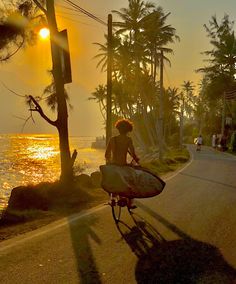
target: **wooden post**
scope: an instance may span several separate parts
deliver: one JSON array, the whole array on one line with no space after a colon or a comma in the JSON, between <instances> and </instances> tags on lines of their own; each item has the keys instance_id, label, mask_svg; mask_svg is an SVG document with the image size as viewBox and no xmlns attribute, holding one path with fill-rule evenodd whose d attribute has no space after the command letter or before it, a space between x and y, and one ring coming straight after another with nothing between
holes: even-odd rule
<instances>
[{"instance_id":1,"label":"wooden post","mask_svg":"<svg viewBox=\"0 0 236 284\"><path fill-rule=\"evenodd\" d=\"M112 135L112 14L109 14L108 17L108 49L107 68L107 96L106 115L106 145L107 145Z\"/></svg>"}]
</instances>

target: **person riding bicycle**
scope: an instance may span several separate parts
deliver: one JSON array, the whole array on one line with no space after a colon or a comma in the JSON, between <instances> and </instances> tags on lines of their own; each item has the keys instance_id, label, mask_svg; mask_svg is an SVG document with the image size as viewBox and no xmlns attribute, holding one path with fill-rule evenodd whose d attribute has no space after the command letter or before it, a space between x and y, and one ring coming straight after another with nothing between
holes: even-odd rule
<instances>
[{"instance_id":1,"label":"person riding bicycle","mask_svg":"<svg viewBox=\"0 0 236 284\"><path fill-rule=\"evenodd\" d=\"M201 151L201 146L203 142L203 140L202 135L199 135L196 140L196 142L197 146L196 151Z\"/></svg>"},{"instance_id":2,"label":"person riding bicycle","mask_svg":"<svg viewBox=\"0 0 236 284\"><path fill-rule=\"evenodd\" d=\"M131 121L127 119L120 119L115 123L115 127L119 130L119 135L111 137L109 141L106 149L105 154L106 163L120 166L124 166L128 164L127 161L127 154L129 153L134 160L138 163L139 159L136 154L135 151L133 144L132 138L128 136L128 133L132 131L133 129L133 125ZM135 208L137 207L132 205L132 200L129 200L129 202L128 206L131 208Z\"/></svg>"},{"instance_id":3,"label":"person riding bicycle","mask_svg":"<svg viewBox=\"0 0 236 284\"><path fill-rule=\"evenodd\" d=\"M133 126L132 122L127 119L120 119L115 123L115 127L119 130L119 135L111 137L110 141L109 141L106 149L105 156L107 164L111 163L114 164L121 166L127 165L127 154L128 152L137 163L139 162L139 158L136 156L135 151L133 144L132 138L126 135L133 130Z\"/></svg>"}]
</instances>

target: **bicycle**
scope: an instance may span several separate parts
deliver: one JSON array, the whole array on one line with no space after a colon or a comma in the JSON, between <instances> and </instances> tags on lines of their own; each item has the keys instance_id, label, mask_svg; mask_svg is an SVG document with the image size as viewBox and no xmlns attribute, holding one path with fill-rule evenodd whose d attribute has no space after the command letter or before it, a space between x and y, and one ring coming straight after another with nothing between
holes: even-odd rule
<instances>
[{"instance_id":1,"label":"bicycle","mask_svg":"<svg viewBox=\"0 0 236 284\"><path fill-rule=\"evenodd\" d=\"M118 194L116 194L110 193L110 199L108 203L111 207L112 209L112 215L115 222L118 223L120 220L122 208L127 207L128 212L131 213L132 208L127 205L130 204L130 200L131 198L121 196Z\"/></svg>"},{"instance_id":2,"label":"bicycle","mask_svg":"<svg viewBox=\"0 0 236 284\"><path fill-rule=\"evenodd\" d=\"M149 176L149 179L152 179L152 183L144 183L148 180L145 179L140 181L142 186L139 185L135 179L134 183L136 186L129 188L129 182L125 183L127 181L124 181L124 191L120 192L115 192L113 184L114 180L111 180L109 176L109 172L110 171L106 172L106 167L117 167L121 169L121 167L113 165L103 165L99 167L103 175L108 176L108 185L102 185L102 188L108 193L110 198L107 205L110 205L112 210L112 217L117 225L120 220L121 216L122 208L127 207L129 214L132 214L131 200L135 198L143 198L152 197L157 195L161 193L166 183L158 177L147 169L139 165L133 165L132 163L122 168L124 169L128 167L143 173L144 175ZM122 181L123 183L123 178Z\"/></svg>"}]
</instances>

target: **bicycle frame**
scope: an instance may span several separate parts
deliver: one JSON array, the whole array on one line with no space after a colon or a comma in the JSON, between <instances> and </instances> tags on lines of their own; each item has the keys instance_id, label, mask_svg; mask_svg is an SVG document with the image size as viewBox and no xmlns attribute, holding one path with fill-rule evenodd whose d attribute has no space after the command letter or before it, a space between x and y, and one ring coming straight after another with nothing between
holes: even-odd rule
<instances>
[{"instance_id":1,"label":"bicycle frame","mask_svg":"<svg viewBox=\"0 0 236 284\"><path fill-rule=\"evenodd\" d=\"M131 209L128 207L129 199L130 198L123 197L117 194L114 194L110 193L110 199L108 204L111 206L112 211L112 215L114 220L116 224L120 221L121 213L121 211L123 207L127 207L128 212L131 213Z\"/></svg>"}]
</instances>

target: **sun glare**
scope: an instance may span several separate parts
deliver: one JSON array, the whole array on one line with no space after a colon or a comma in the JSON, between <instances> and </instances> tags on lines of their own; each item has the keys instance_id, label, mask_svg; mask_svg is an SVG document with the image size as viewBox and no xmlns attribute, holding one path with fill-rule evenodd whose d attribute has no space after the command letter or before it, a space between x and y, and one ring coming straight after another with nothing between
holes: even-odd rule
<instances>
[{"instance_id":1,"label":"sun glare","mask_svg":"<svg viewBox=\"0 0 236 284\"><path fill-rule=\"evenodd\" d=\"M42 28L41 30L40 28L39 34L41 39L47 39L48 38L50 33L49 31L50 30L46 28Z\"/></svg>"}]
</instances>

